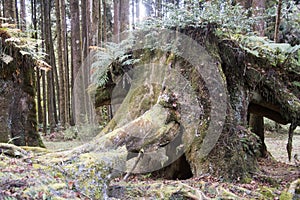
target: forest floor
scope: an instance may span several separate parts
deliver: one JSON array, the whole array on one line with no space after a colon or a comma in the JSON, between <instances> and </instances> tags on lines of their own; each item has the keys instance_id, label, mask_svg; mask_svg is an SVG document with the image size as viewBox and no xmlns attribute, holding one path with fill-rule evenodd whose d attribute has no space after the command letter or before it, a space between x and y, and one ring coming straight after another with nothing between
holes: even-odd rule
<instances>
[{"instance_id":1,"label":"forest floor","mask_svg":"<svg viewBox=\"0 0 300 200\"><path fill-rule=\"evenodd\" d=\"M151 174L143 175L132 175L125 181L121 178L116 178L111 182L108 194L113 199L139 199L143 197L147 199L216 199L222 198L235 199L292 199L291 194L287 191L295 190L299 192L300 188L300 173L299 166L297 167L294 159L289 163L286 150L286 145L288 137L287 132L287 127L283 127L278 133L273 131L266 131L265 140L268 150L272 156L266 159L259 159L259 170L253 174L253 177L244 183L227 183L206 174L201 177L192 178L187 180L165 180L152 178ZM66 150L85 143L79 140L63 141L58 140L56 141L46 138L45 145L51 150ZM300 157L300 131L298 128L293 139L293 156L297 153Z\"/></svg>"},{"instance_id":2,"label":"forest floor","mask_svg":"<svg viewBox=\"0 0 300 200\"><path fill-rule=\"evenodd\" d=\"M110 183L108 188L105 193L108 199L169 199L173 200L186 199L277 199L287 200L300 199L300 171L294 162L287 162L287 155L285 147L288 137L285 130L281 133L267 132L266 137L267 146L274 158L262 159L259 160L259 171L253 172L253 176L243 182L236 182L230 183L207 174L185 180L168 180L160 178L154 178L151 173L142 175L130 175L124 182L123 177L114 178ZM25 157L18 159L0 155L0 200L31 199L83 199L85 200L94 199L89 197L74 186L75 180L71 179L56 171L50 166L44 166L37 162L32 162L33 156ZM87 142L93 136L80 136L86 140L66 140L66 136L61 133L54 133L43 138L45 144L49 150L54 152L68 150ZM298 130L293 142L294 145L293 154L300 154L300 135Z\"/></svg>"}]
</instances>

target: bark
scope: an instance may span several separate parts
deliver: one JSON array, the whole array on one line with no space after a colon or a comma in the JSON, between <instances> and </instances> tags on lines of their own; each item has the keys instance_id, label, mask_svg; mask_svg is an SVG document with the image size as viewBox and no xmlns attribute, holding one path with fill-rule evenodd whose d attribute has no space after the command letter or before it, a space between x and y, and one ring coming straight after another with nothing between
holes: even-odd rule
<instances>
[{"instance_id":1,"label":"bark","mask_svg":"<svg viewBox=\"0 0 300 200\"><path fill-rule=\"evenodd\" d=\"M161 18L162 16L162 1L160 0L156 0L155 2L156 16L156 17ZM185 3L187 3L186 0Z\"/></svg>"},{"instance_id":2,"label":"bark","mask_svg":"<svg viewBox=\"0 0 300 200\"><path fill-rule=\"evenodd\" d=\"M120 32L120 21L119 17L120 11L120 0L114 0L114 35L118 35Z\"/></svg>"},{"instance_id":3,"label":"bark","mask_svg":"<svg viewBox=\"0 0 300 200\"><path fill-rule=\"evenodd\" d=\"M47 75L45 71L42 71L42 91L43 109L43 133L46 134L47 132L47 124L48 126L47 119L47 88L46 75ZM45 23L44 25L45 19L44 12L45 10L44 3L43 1L39 2L41 3L40 11L41 15L42 16L40 20L41 38L43 41L45 41ZM45 49L45 42L44 42L42 44L42 49Z\"/></svg>"},{"instance_id":4,"label":"bark","mask_svg":"<svg viewBox=\"0 0 300 200\"><path fill-rule=\"evenodd\" d=\"M37 101L37 110L38 120L38 124L43 124L43 116L42 101L41 94L42 96L41 87L41 80L42 74L40 69L37 69L36 72L36 81L37 87L36 85ZM37 25L37 8L36 0L32 0L34 1L31 1L31 12L33 28L35 31L35 32L32 36L32 38L37 39L38 39L37 30L38 32ZM38 44L36 47L36 51L38 51Z\"/></svg>"},{"instance_id":5,"label":"bark","mask_svg":"<svg viewBox=\"0 0 300 200\"><path fill-rule=\"evenodd\" d=\"M98 10L99 14L99 19L98 28L99 26L98 35L98 44L102 44L100 46L102 45L103 37L103 13L102 15L103 11L102 12L103 5L101 0L100 0L99 5L99 12Z\"/></svg>"},{"instance_id":6,"label":"bark","mask_svg":"<svg viewBox=\"0 0 300 200\"><path fill-rule=\"evenodd\" d=\"M34 76L34 60L29 56L23 56L20 52L21 48L16 47L12 44L7 42L3 42L3 52L13 58L10 62L5 62L1 59L0 79L1 91L1 101L0 105L1 109L1 118L0 122L2 127L0 132L1 136L1 141L6 142L11 142L17 145L44 146L37 131L36 108L35 95L36 79ZM1 38L5 35L2 29ZM7 37L10 34L6 33Z\"/></svg>"},{"instance_id":7,"label":"bark","mask_svg":"<svg viewBox=\"0 0 300 200\"><path fill-rule=\"evenodd\" d=\"M73 70L72 77L72 95L75 92L73 87L75 80L76 77L79 72L81 65L82 62L81 57L81 45L82 41L80 37L80 27L79 5L78 1L74 0L70 1L71 21L71 51L72 57L71 55L72 65L72 72ZM70 121L74 121L75 115L75 100L76 99L72 98L72 118L74 118ZM73 123L71 122L71 124L75 124Z\"/></svg>"},{"instance_id":8,"label":"bark","mask_svg":"<svg viewBox=\"0 0 300 200\"><path fill-rule=\"evenodd\" d=\"M44 11L43 15L44 19L44 31L45 43L46 51L49 56L47 57L46 62L50 64L52 66L52 70L47 73L47 103L48 113L47 111L48 117L48 122L50 126L50 132L53 132L56 124L57 124L57 119L55 95L55 91L54 78L58 76L53 77L57 73L55 65L55 59L53 45L52 35L51 31L50 14L51 9L48 1L43 0ZM56 84L57 83L59 82L55 80Z\"/></svg>"},{"instance_id":9,"label":"bark","mask_svg":"<svg viewBox=\"0 0 300 200\"><path fill-rule=\"evenodd\" d=\"M62 30L61 13L61 9L62 5L60 0L56 0L55 3L56 23L57 44L58 49L57 52L58 57L57 55L59 74L59 99L60 97L59 104L59 119L61 123L61 126L64 127L66 122L65 119L66 112L65 107L66 100L65 97L65 67L66 65L64 57L65 57L63 50L64 48L64 35Z\"/></svg>"},{"instance_id":10,"label":"bark","mask_svg":"<svg viewBox=\"0 0 300 200\"><path fill-rule=\"evenodd\" d=\"M82 18L81 25L82 45L82 60L86 58L88 51L88 41L89 43L88 35L89 29L88 31L89 16L89 12L87 12L87 7L88 9L87 3L88 5L89 0L83 0L81 3L81 14Z\"/></svg>"},{"instance_id":11,"label":"bark","mask_svg":"<svg viewBox=\"0 0 300 200\"><path fill-rule=\"evenodd\" d=\"M98 0L93 0L92 9L92 40L91 45L96 46L100 45L99 44L99 24L101 12L99 12L100 8L100 1Z\"/></svg>"},{"instance_id":12,"label":"bark","mask_svg":"<svg viewBox=\"0 0 300 200\"><path fill-rule=\"evenodd\" d=\"M3 9L4 13L3 16L8 19L7 23L16 23L16 15L17 17L16 13L15 0L5 0L7 1L3 1Z\"/></svg>"},{"instance_id":13,"label":"bark","mask_svg":"<svg viewBox=\"0 0 300 200\"><path fill-rule=\"evenodd\" d=\"M64 97L65 95L64 109L65 111L64 110L65 115L63 117L65 124L67 127L69 125L70 117L70 77L69 60L68 41L67 25L66 14L66 5L65 0L61 0L61 11L62 31L62 50L64 66L64 73L65 77L64 78L65 82Z\"/></svg>"},{"instance_id":14,"label":"bark","mask_svg":"<svg viewBox=\"0 0 300 200\"><path fill-rule=\"evenodd\" d=\"M136 5L135 4L135 0L132 0L131 3L131 25L132 29L135 29L135 15L136 15L135 11Z\"/></svg>"},{"instance_id":15,"label":"bark","mask_svg":"<svg viewBox=\"0 0 300 200\"><path fill-rule=\"evenodd\" d=\"M136 6L135 11L136 23L139 23L140 19L140 7L139 9L140 4L140 0L135 0L135 8Z\"/></svg>"},{"instance_id":16,"label":"bark","mask_svg":"<svg viewBox=\"0 0 300 200\"><path fill-rule=\"evenodd\" d=\"M102 0L103 10L103 33L102 31L103 35L103 41L106 42L107 42L107 37L108 39L107 33L108 29L107 24L107 13L108 15L106 0Z\"/></svg>"},{"instance_id":17,"label":"bark","mask_svg":"<svg viewBox=\"0 0 300 200\"><path fill-rule=\"evenodd\" d=\"M274 40L275 42L279 42L279 30L281 18L281 14L282 0L279 0L278 2L277 9L276 20L275 25Z\"/></svg>"},{"instance_id":18,"label":"bark","mask_svg":"<svg viewBox=\"0 0 300 200\"><path fill-rule=\"evenodd\" d=\"M121 33L126 30L128 30L129 26L129 12L130 14L129 7L130 7L129 4L129 0L123 0L121 1L120 2L120 31Z\"/></svg>"},{"instance_id":19,"label":"bark","mask_svg":"<svg viewBox=\"0 0 300 200\"><path fill-rule=\"evenodd\" d=\"M26 29L26 7L25 0L21 0L20 3L20 26L22 31L25 31Z\"/></svg>"},{"instance_id":20,"label":"bark","mask_svg":"<svg viewBox=\"0 0 300 200\"><path fill-rule=\"evenodd\" d=\"M253 0L252 3L252 8L255 9L253 15L256 17L263 17L265 8L266 7L265 2L265 0ZM254 25L254 31L256 31L260 34L258 35L263 37L265 34L265 21L266 20L262 19L258 22L259 23ZM259 10L256 10L257 9Z\"/></svg>"},{"instance_id":21,"label":"bark","mask_svg":"<svg viewBox=\"0 0 300 200\"><path fill-rule=\"evenodd\" d=\"M46 80L46 73L44 70L42 73L42 86L43 90L41 91L43 91L42 95L43 103L43 133L46 134L47 132L47 102L46 104L47 100L47 96L46 87L47 87Z\"/></svg>"},{"instance_id":22,"label":"bark","mask_svg":"<svg viewBox=\"0 0 300 200\"><path fill-rule=\"evenodd\" d=\"M143 0L143 3L145 7L146 11L145 10L146 14L146 17L149 17L154 14L152 13L154 12L152 6L152 0Z\"/></svg>"}]
</instances>

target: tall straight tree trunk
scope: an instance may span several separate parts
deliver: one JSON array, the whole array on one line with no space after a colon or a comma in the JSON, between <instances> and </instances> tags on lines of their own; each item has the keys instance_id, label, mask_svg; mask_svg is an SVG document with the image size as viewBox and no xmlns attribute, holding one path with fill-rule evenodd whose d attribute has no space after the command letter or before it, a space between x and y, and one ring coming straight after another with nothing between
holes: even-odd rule
<instances>
[{"instance_id":1,"label":"tall straight tree trunk","mask_svg":"<svg viewBox=\"0 0 300 200\"><path fill-rule=\"evenodd\" d=\"M24 31L26 30L26 5L25 0L20 0L20 22L21 30Z\"/></svg>"},{"instance_id":2,"label":"tall straight tree trunk","mask_svg":"<svg viewBox=\"0 0 300 200\"><path fill-rule=\"evenodd\" d=\"M265 0L253 0L252 3L252 7L254 10L254 16L260 16L262 17L264 13L265 7ZM264 36L265 34L265 22L264 20L260 20L258 24L255 24L254 29L255 32L256 30L259 34L259 36Z\"/></svg>"},{"instance_id":3,"label":"tall straight tree trunk","mask_svg":"<svg viewBox=\"0 0 300 200\"><path fill-rule=\"evenodd\" d=\"M43 16L44 18L44 32L46 52L49 56L46 60L52 67L52 70L47 73L47 101L48 113L47 111L48 116L48 120L50 127L50 132L53 132L56 124L56 119L55 113L56 115L55 102L55 91L53 82L54 82L53 75L54 77L55 66L54 53L52 37L51 31L50 14L50 2L45 0L43 0L44 10Z\"/></svg>"},{"instance_id":4,"label":"tall straight tree trunk","mask_svg":"<svg viewBox=\"0 0 300 200\"><path fill-rule=\"evenodd\" d=\"M90 13L89 9L90 7L89 5L90 1L88 0L82 0L81 3L81 10L82 22L81 20L82 27L81 31L82 39L82 62L86 62L85 59L87 58L88 52L89 43L90 39L89 40L89 35L90 29L89 31L90 25ZM84 93L82 97L82 98L81 102L83 106L80 114L86 118L88 114L87 95ZM81 70L81 77L82 85L86 85L87 73L88 67L82 67ZM88 66L88 63L85 63L85 66Z\"/></svg>"},{"instance_id":5,"label":"tall straight tree trunk","mask_svg":"<svg viewBox=\"0 0 300 200\"><path fill-rule=\"evenodd\" d=\"M47 89L46 76L46 72L44 71L42 71L42 85L43 91L42 89L43 95L42 94L43 104L43 133L46 134L47 132L47 94L46 87Z\"/></svg>"},{"instance_id":6,"label":"tall straight tree trunk","mask_svg":"<svg viewBox=\"0 0 300 200\"><path fill-rule=\"evenodd\" d=\"M114 35L116 35L117 36L120 32L120 20L119 16L120 12L120 0L114 0L114 24L113 31ZM119 39L117 38L116 38L117 40Z\"/></svg>"},{"instance_id":7,"label":"tall straight tree trunk","mask_svg":"<svg viewBox=\"0 0 300 200\"><path fill-rule=\"evenodd\" d=\"M61 5L60 0L55 0L56 23L57 43L58 51L57 49L58 60L59 80L59 98L60 96L59 103L59 117L61 124L62 127L66 126L65 125L65 71L64 73L65 67L65 60L62 58L64 57L63 52L63 34L62 30L61 13Z\"/></svg>"},{"instance_id":8,"label":"tall straight tree trunk","mask_svg":"<svg viewBox=\"0 0 300 200\"><path fill-rule=\"evenodd\" d=\"M131 7L131 11L132 23L131 21L132 25L132 29L135 29L135 0L132 0L131 3L132 4Z\"/></svg>"},{"instance_id":9,"label":"tall straight tree trunk","mask_svg":"<svg viewBox=\"0 0 300 200\"><path fill-rule=\"evenodd\" d=\"M107 42L107 11L106 0L102 0L103 10L103 41L106 42Z\"/></svg>"},{"instance_id":10,"label":"tall straight tree trunk","mask_svg":"<svg viewBox=\"0 0 300 200\"><path fill-rule=\"evenodd\" d=\"M129 0L124 0L120 1L120 31L121 33L126 30L128 30L129 22Z\"/></svg>"},{"instance_id":11,"label":"tall straight tree trunk","mask_svg":"<svg viewBox=\"0 0 300 200\"><path fill-rule=\"evenodd\" d=\"M47 93L46 72L44 71L42 71L42 92L43 110L43 133L46 134L47 132L47 107L48 109L47 102ZM44 22L45 18L44 13L44 1L41 1L40 12L41 13L40 26L42 43L42 48L44 51L45 47L45 26Z\"/></svg>"},{"instance_id":12,"label":"tall straight tree trunk","mask_svg":"<svg viewBox=\"0 0 300 200\"><path fill-rule=\"evenodd\" d=\"M139 23L140 17L140 10L139 6L140 4L140 0L134 0L136 1L135 4L136 9L135 9L136 23Z\"/></svg>"},{"instance_id":13,"label":"tall straight tree trunk","mask_svg":"<svg viewBox=\"0 0 300 200\"><path fill-rule=\"evenodd\" d=\"M14 0L15 6L14 6L16 18L15 16L15 23L19 29L21 29L20 24L19 15L18 4L17 0Z\"/></svg>"},{"instance_id":14,"label":"tall straight tree trunk","mask_svg":"<svg viewBox=\"0 0 300 200\"><path fill-rule=\"evenodd\" d=\"M282 0L278 0L277 10L276 21L275 25L274 40L275 42L279 42L279 29L281 21L281 14L282 4Z\"/></svg>"},{"instance_id":15,"label":"tall straight tree trunk","mask_svg":"<svg viewBox=\"0 0 300 200\"><path fill-rule=\"evenodd\" d=\"M150 1L146 1L144 0L143 2L145 7L146 17L150 17L151 16L153 12L152 3Z\"/></svg>"},{"instance_id":16,"label":"tall straight tree trunk","mask_svg":"<svg viewBox=\"0 0 300 200\"><path fill-rule=\"evenodd\" d=\"M99 38L98 40L99 34L98 35L99 30L99 23L101 12L99 12L100 1L98 0L92 0L92 31L91 30L92 36L91 45L96 46L98 46L98 44Z\"/></svg>"},{"instance_id":17,"label":"tall straight tree trunk","mask_svg":"<svg viewBox=\"0 0 300 200\"><path fill-rule=\"evenodd\" d=\"M81 43L82 41L80 37L80 21L79 8L79 4L77 0L70 0L71 21L71 52L72 72L72 84L71 89L72 87L72 93L74 94L77 91L74 91L74 82L77 75L81 66L82 61L81 58ZM73 95L72 102L72 115L71 124L72 126L75 122L75 102L74 95Z\"/></svg>"},{"instance_id":18,"label":"tall straight tree trunk","mask_svg":"<svg viewBox=\"0 0 300 200\"><path fill-rule=\"evenodd\" d=\"M11 23L16 23L16 15L15 0L5 0L5 1L3 0L3 15L4 17L10 19L6 22Z\"/></svg>"},{"instance_id":19,"label":"tall straight tree trunk","mask_svg":"<svg viewBox=\"0 0 300 200\"><path fill-rule=\"evenodd\" d=\"M82 30L81 28L82 42L82 61L87 55L87 51L88 29L87 20L88 22L88 17L87 12L86 14L88 0L82 0L81 3L81 24Z\"/></svg>"},{"instance_id":20,"label":"tall straight tree trunk","mask_svg":"<svg viewBox=\"0 0 300 200\"><path fill-rule=\"evenodd\" d=\"M64 105L65 113L64 119L65 123L68 123L65 125L69 125L70 111L70 80L69 76L70 72L69 67L69 60L68 45L68 41L66 17L66 5L65 0L61 0L61 11L62 31L62 38L63 42L62 47L63 45L62 51L64 64L65 74L65 92L64 97L65 95L65 101Z\"/></svg>"},{"instance_id":21,"label":"tall straight tree trunk","mask_svg":"<svg viewBox=\"0 0 300 200\"><path fill-rule=\"evenodd\" d=\"M98 28L99 26L98 37L98 43L101 44L103 40L103 18L102 11L103 5L102 7L102 2L103 1L99 0L99 21Z\"/></svg>"},{"instance_id":22,"label":"tall straight tree trunk","mask_svg":"<svg viewBox=\"0 0 300 200\"><path fill-rule=\"evenodd\" d=\"M0 26L2 26L2 22L3 12L3 4L1 0L0 5Z\"/></svg>"},{"instance_id":23,"label":"tall straight tree trunk","mask_svg":"<svg viewBox=\"0 0 300 200\"><path fill-rule=\"evenodd\" d=\"M41 78L42 74L39 68L36 71L36 80L37 88L36 86L37 96L37 110L38 120L38 124L42 124L43 122L43 111L41 101L42 103L41 92ZM38 39L37 30L37 7L36 0L32 0L31 3L31 18L33 26L34 32L32 36L34 39ZM38 45L36 45L36 51L38 51Z\"/></svg>"},{"instance_id":24,"label":"tall straight tree trunk","mask_svg":"<svg viewBox=\"0 0 300 200\"><path fill-rule=\"evenodd\" d=\"M163 17L162 16L162 0L156 0L155 2L156 16L159 18Z\"/></svg>"}]
</instances>

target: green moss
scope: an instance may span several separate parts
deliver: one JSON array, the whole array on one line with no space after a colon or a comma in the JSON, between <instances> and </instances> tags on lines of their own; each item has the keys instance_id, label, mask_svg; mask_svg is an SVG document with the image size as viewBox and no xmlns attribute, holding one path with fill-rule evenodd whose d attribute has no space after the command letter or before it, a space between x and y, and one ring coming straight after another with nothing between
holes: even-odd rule
<instances>
[{"instance_id":1,"label":"green moss","mask_svg":"<svg viewBox=\"0 0 300 200\"><path fill-rule=\"evenodd\" d=\"M245 184L250 184L252 180L252 178L248 177L244 177L241 182Z\"/></svg>"},{"instance_id":2,"label":"green moss","mask_svg":"<svg viewBox=\"0 0 300 200\"><path fill-rule=\"evenodd\" d=\"M291 193L284 191L282 191L282 192L279 199L282 200L292 200L293 199L293 195Z\"/></svg>"},{"instance_id":3,"label":"green moss","mask_svg":"<svg viewBox=\"0 0 300 200\"><path fill-rule=\"evenodd\" d=\"M51 184L48 186L52 189L56 190L60 190L66 188L66 184L64 183L53 183L55 184Z\"/></svg>"},{"instance_id":4,"label":"green moss","mask_svg":"<svg viewBox=\"0 0 300 200\"><path fill-rule=\"evenodd\" d=\"M175 61L176 59L176 55L173 53L171 53L168 57L166 63L168 65Z\"/></svg>"},{"instance_id":5,"label":"green moss","mask_svg":"<svg viewBox=\"0 0 300 200\"><path fill-rule=\"evenodd\" d=\"M265 198L270 199L274 199L275 195L274 193L274 189L273 188L269 188L269 187L264 186L260 188L259 191Z\"/></svg>"}]
</instances>

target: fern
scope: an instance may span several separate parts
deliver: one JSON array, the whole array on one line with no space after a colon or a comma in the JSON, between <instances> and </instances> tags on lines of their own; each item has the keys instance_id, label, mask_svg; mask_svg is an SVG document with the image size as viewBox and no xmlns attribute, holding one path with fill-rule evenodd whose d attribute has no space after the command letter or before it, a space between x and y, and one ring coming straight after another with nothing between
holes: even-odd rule
<instances>
[{"instance_id":1,"label":"fern","mask_svg":"<svg viewBox=\"0 0 300 200\"><path fill-rule=\"evenodd\" d=\"M120 43L108 42L92 56L92 60L93 60L91 67L91 81L92 83L91 88L100 87L104 86L107 82L109 80L108 75L109 70L110 70L113 63L118 63L120 68L121 67L127 65L133 65L139 62L141 60L132 58L131 59L132 55L128 53L133 46L136 41L136 37L132 34L125 40L122 40Z\"/></svg>"}]
</instances>

